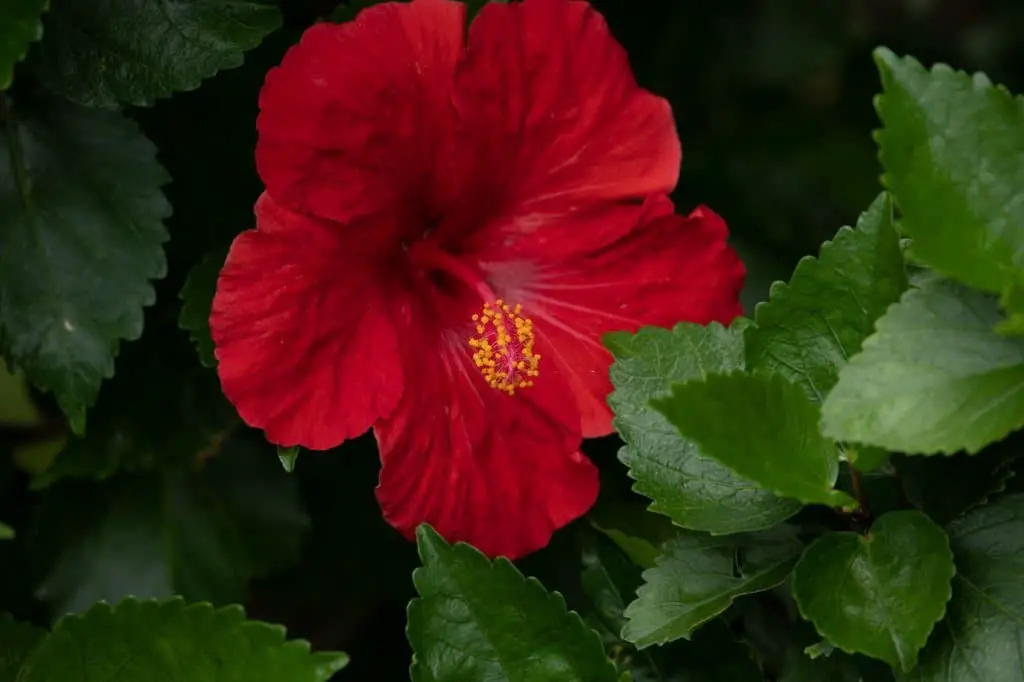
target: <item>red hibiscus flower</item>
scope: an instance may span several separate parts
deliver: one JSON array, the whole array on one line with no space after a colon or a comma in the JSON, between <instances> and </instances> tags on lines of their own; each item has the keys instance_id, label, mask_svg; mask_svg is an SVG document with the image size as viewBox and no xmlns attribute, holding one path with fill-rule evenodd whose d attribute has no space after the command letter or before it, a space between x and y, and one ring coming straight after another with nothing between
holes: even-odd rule
<instances>
[{"instance_id":1,"label":"red hibiscus flower","mask_svg":"<svg viewBox=\"0 0 1024 682\"><path fill-rule=\"evenodd\" d=\"M409 536L420 522L429 522L447 539L468 541L490 555L522 556L547 544L554 530L587 512L598 492L597 471L579 451L581 439L611 433L608 369L611 359L599 340L604 332L687 321L731 321L738 313L743 267L728 246L725 222L705 207L680 218L665 195L676 185L682 154L668 103L637 86L626 57L599 14L579 0L533 0L484 6L465 36L465 8L452 0L415 0L372 6L347 25L314 25L269 75L261 94L257 166L267 189L256 205L257 228L237 236L220 276L211 321L223 390L245 420L279 445L326 450L373 427L383 462L377 495L387 521Z\"/></svg>"}]
</instances>

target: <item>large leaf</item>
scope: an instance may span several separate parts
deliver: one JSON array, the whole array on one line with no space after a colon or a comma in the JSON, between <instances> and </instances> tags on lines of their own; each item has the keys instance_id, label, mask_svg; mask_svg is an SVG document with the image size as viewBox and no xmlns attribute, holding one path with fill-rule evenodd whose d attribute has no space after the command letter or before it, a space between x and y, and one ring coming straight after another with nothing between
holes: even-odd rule
<instances>
[{"instance_id":1,"label":"large leaf","mask_svg":"<svg viewBox=\"0 0 1024 682\"><path fill-rule=\"evenodd\" d=\"M49 4L49 0L6 0L3 7L0 7L0 91L4 90L12 84L14 67L25 55L31 43L39 39L42 34L41 15Z\"/></svg>"},{"instance_id":2,"label":"large leaf","mask_svg":"<svg viewBox=\"0 0 1024 682\"><path fill-rule=\"evenodd\" d=\"M169 178L156 160L156 150L133 123L117 114L92 110L48 98L15 113L6 122L7 136L0 136L0 215L5 223L0 235L0 346L40 389L52 391L77 431L84 429L85 409L94 401L103 378L111 376L119 340L138 338L143 326L142 308L155 300L150 280L164 275L166 266L162 246L168 235L161 221L171 212L160 188Z\"/></svg>"},{"instance_id":3,"label":"large leaf","mask_svg":"<svg viewBox=\"0 0 1024 682\"><path fill-rule=\"evenodd\" d=\"M866 536L848 532L825 533L809 547L794 570L793 593L804 617L810 620L828 641L846 651L867 654L906 671L912 669L935 623L942 617L951 593L950 583L955 571L946 533L925 515L916 511L897 511L880 516Z\"/></svg>"},{"instance_id":4,"label":"large leaf","mask_svg":"<svg viewBox=\"0 0 1024 682\"><path fill-rule=\"evenodd\" d=\"M347 656L337 652L310 652L309 644L302 640L286 640L284 627L246 619L242 607L232 606L217 610L205 603L187 604L179 598L164 602L128 599L112 607L104 603L97 604L82 615L69 615L59 620L51 633L38 647L20 671L19 682L92 682L115 679L119 682L149 682L186 679L190 682L277 682L324 682L347 663Z\"/></svg>"},{"instance_id":5,"label":"large leaf","mask_svg":"<svg viewBox=\"0 0 1024 682\"><path fill-rule=\"evenodd\" d=\"M653 500L650 510L666 515L682 527L716 533L731 533L772 527L798 511L800 505L792 500L784 500L733 473L729 468L700 452L696 444L686 439L658 412L649 406L650 399L668 395L671 383L700 378L706 374L740 369L744 367L743 325L738 323L728 330L715 323L706 327L683 323L672 330L645 327L635 334L617 333L606 336L605 342L616 358L610 372L615 389L608 402L615 413L614 425L626 443L619 455L635 482L635 490Z\"/></svg>"},{"instance_id":6,"label":"large leaf","mask_svg":"<svg viewBox=\"0 0 1024 682\"><path fill-rule=\"evenodd\" d=\"M884 127L877 136L886 172L884 178L901 210L903 231L912 238L912 255L938 271L977 288L999 294L1019 279L1024 267L1024 161L1024 103L1002 88L993 86L984 75L970 76L941 64L928 71L912 57L902 59L883 47L875 52L885 92L876 102Z\"/></svg>"},{"instance_id":7,"label":"large leaf","mask_svg":"<svg viewBox=\"0 0 1024 682\"><path fill-rule=\"evenodd\" d=\"M766 532L716 537L693 533L683 533L666 544L664 554L659 558L655 567L644 572L645 584L637 591L637 600L629 605L625 613L628 622L623 631L623 637L641 648L690 637L695 629L727 609L737 597L769 589L781 583L795 564L803 547L791 527L783 526Z\"/></svg>"},{"instance_id":8,"label":"large leaf","mask_svg":"<svg viewBox=\"0 0 1024 682\"><path fill-rule=\"evenodd\" d=\"M202 80L223 69L241 66L244 51L257 46L263 38L281 25L281 15L272 0L107 0L88 2L76 0L52 0L51 8L44 21L45 39L34 53L31 62L37 76L52 90L81 104L108 107L124 104L144 105L176 91L196 89Z\"/></svg>"},{"instance_id":9,"label":"large leaf","mask_svg":"<svg viewBox=\"0 0 1024 682\"><path fill-rule=\"evenodd\" d=\"M417 536L423 567L416 570L412 579L420 596L409 605L407 635L415 653L411 678L416 682L468 682L476 680L550 682L617 682L615 666L606 658L598 635L586 627L577 613L568 611L561 595L547 592L536 579L526 579L507 559L499 558L492 562L474 548L464 544L449 545L425 524L418 529Z\"/></svg>"},{"instance_id":10,"label":"large leaf","mask_svg":"<svg viewBox=\"0 0 1024 682\"><path fill-rule=\"evenodd\" d=\"M836 382L840 368L859 351L863 340L873 332L875 322L907 287L907 279L898 237L893 225L891 199L883 193L860 218L856 229L842 228L833 240L822 245L818 258L806 257L796 266L789 284L778 282L772 286L769 301L759 304L755 311L756 326L751 326L745 333L747 362L751 368L764 368L781 374L804 388L813 399L820 402Z\"/></svg>"},{"instance_id":11,"label":"large leaf","mask_svg":"<svg viewBox=\"0 0 1024 682\"><path fill-rule=\"evenodd\" d=\"M863 350L840 372L840 379L823 406L823 433L839 440L854 441L912 454L975 452L1024 425L1024 339L999 337L992 329L1001 317L996 300L991 297L948 280L928 279L920 289L911 289L877 324L877 333L865 341Z\"/></svg>"},{"instance_id":12,"label":"large leaf","mask_svg":"<svg viewBox=\"0 0 1024 682\"><path fill-rule=\"evenodd\" d=\"M709 375L704 379L674 385L670 396L652 400L651 405L660 412L704 453L775 494L804 502L840 506L855 504L851 497L833 488L837 479L839 459L835 444L821 435L818 428L820 409L798 385L777 374L767 376L734 372L729 374Z\"/></svg>"},{"instance_id":13,"label":"large leaf","mask_svg":"<svg viewBox=\"0 0 1024 682\"><path fill-rule=\"evenodd\" d=\"M46 632L29 624L16 621L7 614L0 614L0 682L16 682L23 664L46 635Z\"/></svg>"},{"instance_id":14,"label":"large leaf","mask_svg":"<svg viewBox=\"0 0 1024 682\"><path fill-rule=\"evenodd\" d=\"M45 496L34 538L40 578L38 592L58 613L82 610L99 599L114 601L124 596L163 597L180 594L191 600L208 600L220 604L244 600L248 579L289 565L298 557L302 535L309 523L296 490L297 481L281 471L272 449L257 434L246 433L235 436L197 473L123 476L104 483L67 483L51 487Z\"/></svg>"},{"instance_id":15,"label":"large leaf","mask_svg":"<svg viewBox=\"0 0 1024 682\"><path fill-rule=\"evenodd\" d=\"M1017 682L1024 678L1024 524L1024 494L1014 494L1001 497L975 510L948 528L958 573L953 580L953 594L945 618L939 625L921 656L918 667L906 678L913 682Z\"/></svg>"}]
</instances>

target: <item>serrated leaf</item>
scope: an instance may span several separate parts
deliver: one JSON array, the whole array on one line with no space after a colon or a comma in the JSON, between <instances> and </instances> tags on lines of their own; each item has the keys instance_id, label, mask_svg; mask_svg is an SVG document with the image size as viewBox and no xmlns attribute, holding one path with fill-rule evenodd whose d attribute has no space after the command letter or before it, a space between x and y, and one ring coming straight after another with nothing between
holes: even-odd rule
<instances>
[{"instance_id":1,"label":"serrated leaf","mask_svg":"<svg viewBox=\"0 0 1024 682\"><path fill-rule=\"evenodd\" d=\"M24 58L31 43L40 39L42 32L41 16L49 4L49 0L6 0L5 5L0 11L0 91L7 89L12 84L14 66Z\"/></svg>"},{"instance_id":2,"label":"serrated leaf","mask_svg":"<svg viewBox=\"0 0 1024 682\"><path fill-rule=\"evenodd\" d=\"M76 0L52 0L51 8L44 21L45 39L33 53L29 61L38 78L51 90L81 104L103 107L114 107L120 104L147 105L176 91L196 89L201 81L224 69L240 66L243 62L243 53L259 44L262 39L281 25L281 16L275 2L268 0L104 0L100 2L80 2Z\"/></svg>"},{"instance_id":3,"label":"serrated leaf","mask_svg":"<svg viewBox=\"0 0 1024 682\"><path fill-rule=\"evenodd\" d=\"M820 409L798 385L777 374L765 376L735 372L730 374L709 375L704 379L673 385L670 397L653 399L650 404L704 453L775 494L804 502L840 506L855 504L854 500L844 493L833 488L838 476L839 455L835 444L822 436L818 429Z\"/></svg>"},{"instance_id":4,"label":"serrated leaf","mask_svg":"<svg viewBox=\"0 0 1024 682\"><path fill-rule=\"evenodd\" d=\"M885 127L876 135L885 169L884 182L892 191L902 213L901 228L911 238L914 257L942 273L981 290L999 294L1018 279L1024 269L1024 181L1024 103L1003 88L994 86L982 73L972 76L940 64L928 71L913 57L900 58L884 47L874 52L885 91L877 100L877 109Z\"/></svg>"},{"instance_id":5,"label":"serrated leaf","mask_svg":"<svg viewBox=\"0 0 1024 682\"><path fill-rule=\"evenodd\" d=\"M191 600L207 600L222 604L245 599L248 580L287 566L298 558L302 536L309 523L298 496L297 481L280 470L272 449L255 433L242 433L231 438L216 457L207 460L201 472L158 475L125 475L103 483L65 483L49 488L40 508L33 538L39 584L37 595L50 603L57 613L81 611L97 600L115 601L125 596L160 597L180 594Z\"/></svg>"},{"instance_id":6,"label":"serrated leaf","mask_svg":"<svg viewBox=\"0 0 1024 682\"><path fill-rule=\"evenodd\" d=\"M0 682L16 682L23 664L48 633L30 624L16 621L8 614L0 614Z\"/></svg>"},{"instance_id":7,"label":"serrated leaf","mask_svg":"<svg viewBox=\"0 0 1024 682\"><path fill-rule=\"evenodd\" d=\"M105 603L96 604L84 614L66 616L57 622L52 632L33 653L20 673L19 682L90 682L109 679L128 682L187 679L191 682L279 681L298 682L324 682L347 663L347 656L339 652L319 652L311 655L308 641L287 639L284 627L246 619L244 610L236 605L217 610L205 603L186 604L182 599L159 601L127 599L112 607Z\"/></svg>"},{"instance_id":8,"label":"serrated leaf","mask_svg":"<svg viewBox=\"0 0 1024 682\"><path fill-rule=\"evenodd\" d=\"M533 682L615 682L619 675L604 653L599 636L585 626L578 614L568 611L561 595L547 592L537 580L525 578L509 561L501 557L492 562L474 548L464 544L448 545L433 529L423 524L417 531L417 540L423 567L415 571L412 579L420 596L409 604L407 635L415 653L411 674L415 682L467 682L479 680L529 680Z\"/></svg>"},{"instance_id":9,"label":"serrated leaf","mask_svg":"<svg viewBox=\"0 0 1024 682\"><path fill-rule=\"evenodd\" d=\"M1001 316L995 299L948 280L930 279L919 289L911 289L877 323L877 333L865 341L863 349L840 373L840 380L823 405L822 431L834 439L863 443L910 454L953 453L963 449L973 454L1024 424L1024 339L1000 336L992 330Z\"/></svg>"},{"instance_id":10,"label":"serrated leaf","mask_svg":"<svg viewBox=\"0 0 1024 682\"><path fill-rule=\"evenodd\" d=\"M950 582L956 571L945 532L925 515L916 511L897 511L880 516L866 536L848 532L825 533L809 547L794 569L793 592L801 612L829 642L850 653L864 653L907 671L914 667L918 656L936 622L942 618L951 593Z\"/></svg>"},{"instance_id":11,"label":"serrated leaf","mask_svg":"<svg viewBox=\"0 0 1024 682\"><path fill-rule=\"evenodd\" d=\"M218 251L207 255L191 269L180 293L182 304L179 320L179 326L189 332L189 336L195 347L203 367L215 367L217 363L214 353L214 345L211 334L209 320L218 277L225 259L225 254Z\"/></svg>"},{"instance_id":12,"label":"serrated leaf","mask_svg":"<svg viewBox=\"0 0 1024 682\"><path fill-rule=\"evenodd\" d=\"M0 233L0 345L7 356L42 390L52 391L77 432L84 430L85 409L93 403L104 378L111 376L119 341L139 338L143 325L142 307L153 303L154 293L150 280L164 276L166 267L162 244L168 237L162 221L171 210L159 188L170 178L156 161L156 150L133 123L118 114L92 110L47 97L13 113L6 119L7 137L0 137L0 211L5 227Z\"/></svg>"},{"instance_id":13,"label":"serrated leaf","mask_svg":"<svg viewBox=\"0 0 1024 682\"><path fill-rule=\"evenodd\" d=\"M605 343L616 358L609 373L615 390L607 399L615 414L614 424L626 445L620 450L619 457L635 481L634 490L653 500L650 510L665 515L682 527L721 534L764 529L776 525L798 511L801 505L791 500L784 500L733 473L729 468L700 452L696 444L686 439L659 413L648 405L651 399L668 395L671 383L697 379L709 373L724 372L744 368L743 325L740 321L727 330L716 323L706 326L680 324L671 331L652 327L639 330L636 334L616 333L605 336Z\"/></svg>"},{"instance_id":14,"label":"serrated leaf","mask_svg":"<svg viewBox=\"0 0 1024 682\"><path fill-rule=\"evenodd\" d=\"M629 605L625 613L628 622L623 631L623 637L641 648L690 637L695 629L727 609L737 597L769 589L781 583L795 564L803 547L792 528L783 526L766 532L717 537L694 533L683 533L666 544L664 554L659 558L655 567L643 573L645 584L638 589L636 601Z\"/></svg>"},{"instance_id":15,"label":"serrated leaf","mask_svg":"<svg viewBox=\"0 0 1024 682\"><path fill-rule=\"evenodd\" d=\"M758 304L755 311L755 323L745 333L747 365L752 369L764 369L781 374L804 388L812 399L820 403L835 383L840 369L859 350L864 339L873 332L875 322L907 287L907 279L898 237L893 225L892 204L888 194L881 194L859 219L856 229L842 228L833 240L823 243L818 258L807 256L799 262L789 283L779 282L772 285L769 301Z\"/></svg>"},{"instance_id":16,"label":"serrated leaf","mask_svg":"<svg viewBox=\"0 0 1024 682\"><path fill-rule=\"evenodd\" d=\"M911 682L1017 682L1024 676L1024 585L1021 579L1024 574L1024 493L1001 496L985 506L976 509L948 528L957 569L953 582L953 595L946 614L922 653L918 667L904 678Z\"/></svg>"},{"instance_id":17,"label":"serrated leaf","mask_svg":"<svg viewBox=\"0 0 1024 682\"><path fill-rule=\"evenodd\" d=\"M908 501L938 523L943 524L947 523L974 507L986 502L989 496L1004 490L1008 479L1013 476L1012 463L1019 455L1017 448L1006 444L997 444L976 455L961 454L940 458L900 457L896 464L901 485Z\"/></svg>"}]
</instances>

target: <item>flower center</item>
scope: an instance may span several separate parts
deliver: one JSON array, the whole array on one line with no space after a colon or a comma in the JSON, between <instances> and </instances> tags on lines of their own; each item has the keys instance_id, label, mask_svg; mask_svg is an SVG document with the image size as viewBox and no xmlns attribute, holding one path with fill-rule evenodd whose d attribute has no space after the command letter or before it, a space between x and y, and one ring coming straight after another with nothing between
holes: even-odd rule
<instances>
[{"instance_id":1,"label":"flower center","mask_svg":"<svg viewBox=\"0 0 1024 682\"><path fill-rule=\"evenodd\" d=\"M538 376L538 367L541 356L534 352L534 340L533 322L528 318L521 316L521 305L511 307L498 298L494 304L485 303L480 314L475 314L472 318L476 325L476 335L469 340L469 346L475 350L473 360L490 386L512 396L517 389L533 386L532 378Z\"/></svg>"}]
</instances>

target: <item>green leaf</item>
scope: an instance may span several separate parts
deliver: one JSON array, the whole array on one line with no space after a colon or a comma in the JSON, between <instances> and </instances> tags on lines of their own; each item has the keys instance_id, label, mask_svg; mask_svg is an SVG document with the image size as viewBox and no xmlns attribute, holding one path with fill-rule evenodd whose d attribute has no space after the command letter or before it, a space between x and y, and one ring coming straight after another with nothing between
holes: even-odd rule
<instances>
[{"instance_id":1,"label":"green leaf","mask_svg":"<svg viewBox=\"0 0 1024 682\"><path fill-rule=\"evenodd\" d=\"M616 682L618 674L606 656L597 633L587 628L577 613L567 611L564 599L558 593L548 593L536 579L525 579L511 563L502 557L490 562L477 550L465 544L448 545L436 532L424 524L416 532L423 567L414 572L413 581L420 597L409 604L407 635L415 653L411 674L415 682L467 682L479 680L529 680L533 682Z\"/></svg>"},{"instance_id":2,"label":"green leaf","mask_svg":"<svg viewBox=\"0 0 1024 682\"><path fill-rule=\"evenodd\" d=\"M3 9L0 9L0 91L7 89L12 83L15 64L24 58L31 43L40 39L42 35L42 27L41 16L49 4L49 0L7 0Z\"/></svg>"},{"instance_id":3,"label":"green leaf","mask_svg":"<svg viewBox=\"0 0 1024 682\"><path fill-rule=\"evenodd\" d=\"M164 601L126 599L112 607L105 603L97 604L81 615L69 615L59 620L51 633L34 652L21 671L19 682L91 682L116 679L120 682L146 682L187 679L191 682L223 682L239 680L276 680L292 682L324 682L347 663L347 655L337 652L310 653L308 641L287 639L284 627L245 619L245 611L237 605L216 610L206 603L187 604L181 599Z\"/></svg>"},{"instance_id":4,"label":"green leaf","mask_svg":"<svg viewBox=\"0 0 1024 682\"><path fill-rule=\"evenodd\" d=\"M680 324L671 331L652 327L639 330L636 334L618 333L605 335L605 343L616 358L609 373L615 389L608 400L615 414L614 424L625 443L618 456L636 481L634 490L653 500L650 510L665 515L682 527L721 534L770 528L797 512L801 506L796 502L782 499L739 477L727 467L700 452L696 444L686 439L659 413L649 406L649 400L669 394L670 383L697 379L707 374L742 369L744 365L743 324L738 322L728 329L714 323L707 326Z\"/></svg>"},{"instance_id":5,"label":"green leaf","mask_svg":"<svg viewBox=\"0 0 1024 682\"><path fill-rule=\"evenodd\" d=\"M176 91L196 89L201 81L224 69L240 66L243 62L243 52L255 47L269 34L281 25L281 16L275 2L268 0L107 0L103 2L80 2L76 0L52 0L52 6L44 21L46 39L33 54L30 62L38 78L51 90L81 104L112 108L120 104L147 105Z\"/></svg>"},{"instance_id":6,"label":"green leaf","mask_svg":"<svg viewBox=\"0 0 1024 682\"><path fill-rule=\"evenodd\" d=\"M214 353L214 345L211 335L209 320L218 277L227 255L219 251L208 255L192 268L180 293L182 304L179 320L179 326L189 332L189 336L196 348L202 365L206 367L215 367L217 363Z\"/></svg>"},{"instance_id":7,"label":"green leaf","mask_svg":"<svg viewBox=\"0 0 1024 682\"><path fill-rule=\"evenodd\" d=\"M44 630L35 627L29 624L16 621L8 614L0 614L0 682L16 682L23 664L47 634Z\"/></svg>"},{"instance_id":8,"label":"green leaf","mask_svg":"<svg viewBox=\"0 0 1024 682\"><path fill-rule=\"evenodd\" d=\"M1021 579L1024 574L1024 493L999 497L985 506L976 509L948 528L958 571L953 581L953 594L944 620L940 623L921 656L919 665L906 679L911 682L1018 682L1024 673L1024 583Z\"/></svg>"},{"instance_id":9,"label":"green leaf","mask_svg":"<svg viewBox=\"0 0 1024 682\"><path fill-rule=\"evenodd\" d=\"M300 451L300 446L295 446L284 448L279 446L277 449L277 455L282 467L285 472L289 473L293 473Z\"/></svg>"},{"instance_id":10,"label":"green leaf","mask_svg":"<svg viewBox=\"0 0 1024 682\"><path fill-rule=\"evenodd\" d=\"M983 74L972 76L939 64L929 71L913 58L901 58L881 47L875 53L885 92L877 100L877 109L885 127L876 135L885 169L884 182L891 190L902 213L901 229L911 238L913 256L938 271L981 290L999 294L1020 278L1024 265L1024 179L1024 103L1003 88L993 86Z\"/></svg>"},{"instance_id":11,"label":"green leaf","mask_svg":"<svg viewBox=\"0 0 1024 682\"><path fill-rule=\"evenodd\" d=\"M309 523L298 496L297 480L281 471L272 450L257 433L245 432L232 437L217 456L207 460L201 472L158 475L125 475L101 484L72 482L51 487L43 499L34 536L40 581L38 592L59 613L83 610L97 600L115 601L123 596L162 597L180 594L191 600L207 600L222 604L245 599L248 580L288 566L298 558L302 537Z\"/></svg>"},{"instance_id":12,"label":"green leaf","mask_svg":"<svg viewBox=\"0 0 1024 682\"><path fill-rule=\"evenodd\" d=\"M1019 454L1017 447L999 443L976 455L962 454L941 458L900 457L896 464L902 487L908 501L938 523L946 524L976 506L986 503L990 496L1004 490L1008 479L1013 476L1012 464Z\"/></svg>"},{"instance_id":13,"label":"green leaf","mask_svg":"<svg viewBox=\"0 0 1024 682\"><path fill-rule=\"evenodd\" d=\"M119 340L139 338L143 325L142 308L155 300L150 280L164 276L166 267L162 244L168 237L162 222L171 210L159 188L170 178L156 161L156 149L130 121L115 113L96 111L48 98L7 116L6 136L0 139L0 213L4 218L4 230L0 231L0 346L14 364L22 368L38 388L53 392L77 433L84 429L85 409L94 402L103 379L112 375Z\"/></svg>"},{"instance_id":14,"label":"green leaf","mask_svg":"<svg viewBox=\"0 0 1024 682\"><path fill-rule=\"evenodd\" d=\"M762 533L716 537L693 533L683 533L666 544L664 554L659 558L655 567L644 572L645 584L638 589L637 600L629 605L625 613L628 622L623 631L623 637L642 648L683 638L689 639L695 629L727 609L737 597L769 589L783 582L800 556L802 546L791 527L783 526Z\"/></svg>"},{"instance_id":15,"label":"green leaf","mask_svg":"<svg viewBox=\"0 0 1024 682\"><path fill-rule=\"evenodd\" d=\"M642 582L640 569L618 548L611 541L596 535L583 545L582 556L581 586L594 607L601 622L608 630L617 635L626 623L623 613L629 603L634 599L636 590Z\"/></svg>"},{"instance_id":16,"label":"green leaf","mask_svg":"<svg viewBox=\"0 0 1024 682\"><path fill-rule=\"evenodd\" d=\"M640 568L649 568L654 566L656 558L661 554L664 543L677 535L681 531L667 517L649 512L645 507L635 503L618 501L610 502L606 499L600 499L588 515L591 525L610 539Z\"/></svg>"},{"instance_id":17,"label":"green leaf","mask_svg":"<svg viewBox=\"0 0 1024 682\"><path fill-rule=\"evenodd\" d=\"M833 240L823 244L818 258L806 257L799 262L789 283L778 282L772 285L769 301L758 304L755 311L755 323L745 333L747 363L750 368L763 368L780 374L803 387L813 400L821 402L836 382L840 368L859 351L863 340L873 332L875 322L907 287L907 279L898 237L893 224L891 199L883 193L860 218L856 230L843 227Z\"/></svg>"},{"instance_id":18,"label":"green leaf","mask_svg":"<svg viewBox=\"0 0 1024 682\"><path fill-rule=\"evenodd\" d=\"M911 454L950 454L962 450L973 453L1024 425L1024 339L1002 337L992 331L1001 316L994 298L947 280L930 279L919 289L912 289L878 321L876 333L865 342L863 350L840 372L840 380L823 405L822 432L838 440L853 441Z\"/></svg>"},{"instance_id":19,"label":"green leaf","mask_svg":"<svg viewBox=\"0 0 1024 682\"><path fill-rule=\"evenodd\" d=\"M703 380L674 385L670 397L651 400L651 405L665 416L684 436L697 443L702 452L776 494L803 502L839 506L855 504L854 500L844 493L833 488L838 476L838 454L835 444L818 433L819 407L808 398L801 387L780 375L763 376L735 372L730 374L709 375Z\"/></svg>"},{"instance_id":20,"label":"green leaf","mask_svg":"<svg viewBox=\"0 0 1024 682\"><path fill-rule=\"evenodd\" d=\"M794 570L793 593L801 612L829 642L850 653L863 653L908 671L914 667L918 656L935 624L944 614L951 592L950 582L956 571L946 533L925 515L915 511L897 511L880 516L866 536L848 532L827 533L814 542L806 551Z\"/></svg>"},{"instance_id":21,"label":"green leaf","mask_svg":"<svg viewBox=\"0 0 1024 682\"><path fill-rule=\"evenodd\" d=\"M0 521L0 540L10 540L15 538L16 536L15 530L10 526Z\"/></svg>"}]
</instances>

